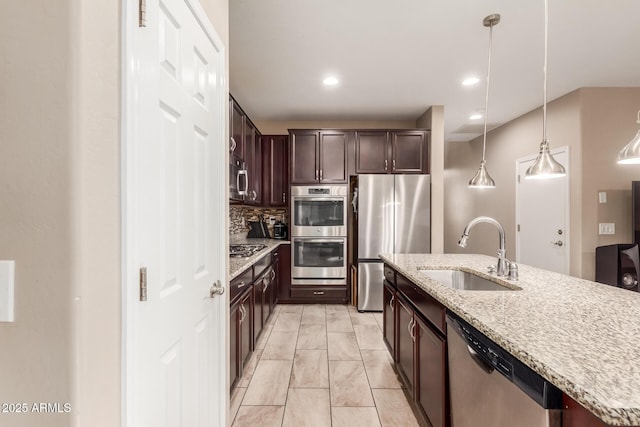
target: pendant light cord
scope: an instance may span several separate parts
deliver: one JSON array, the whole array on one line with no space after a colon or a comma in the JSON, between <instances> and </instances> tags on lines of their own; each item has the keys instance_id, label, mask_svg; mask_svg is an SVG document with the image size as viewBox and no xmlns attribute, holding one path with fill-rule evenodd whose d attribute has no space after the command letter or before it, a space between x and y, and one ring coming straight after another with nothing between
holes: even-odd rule
<instances>
[{"instance_id":1,"label":"pendant light cord","mask_svg":"<svg viewBox=\"0 0 640 427\"><path fill-rule=\"evenodd\" d=\"M544 21L544 66L543 73L544 77L543 88L543 142L547 142L547 68L548 46L548 0L545 0L544 5L544 14L545 12Z\"/></svg>"},{"instance_id":2,"label":"pendant light cord","mask_svg":"<svg viewBox=\"0 0 640 427\"><path fill-rule=\"evenodd\" d=\"M482 158L483 164L485 161L486 144L487 132L488 111L489 99L489 92L490 80L492 48L492 30L494 25L492 22L489 28L489 47L488 60L486 89L485 104L484 120L483 143L483 151Z\"/></svg>"}]
</instances>

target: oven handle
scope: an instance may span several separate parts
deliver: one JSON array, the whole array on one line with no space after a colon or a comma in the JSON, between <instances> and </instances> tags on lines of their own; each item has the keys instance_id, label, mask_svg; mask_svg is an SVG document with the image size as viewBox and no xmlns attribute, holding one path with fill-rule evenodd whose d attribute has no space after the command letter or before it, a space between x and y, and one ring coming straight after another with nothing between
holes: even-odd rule
<instances>
[{"instance_id":1,"label":"oven handle","mask_svg":"<svg viewBox=\"0 0 640 427\"><path fill-rule=\"evenodd\" d=\"M346 243L346 242L345 238L339 237L341 238L335 238L317 239L313 238L297 237L298 238L293 238L294 241L302 241L312 243Z\"/></svg>"},{"instance_id":2,"label":"oven handle","mask_svg":"<svg viewBox=\"0 0 640 427\"><path fill-rule=\"evenodd\" d=\"M292 196L293 203L298 200L309 201L320 201L324 202L329 201L341 201L345 202L347 197L310 197L298 195Z\"/></svg>"}]
</instances>

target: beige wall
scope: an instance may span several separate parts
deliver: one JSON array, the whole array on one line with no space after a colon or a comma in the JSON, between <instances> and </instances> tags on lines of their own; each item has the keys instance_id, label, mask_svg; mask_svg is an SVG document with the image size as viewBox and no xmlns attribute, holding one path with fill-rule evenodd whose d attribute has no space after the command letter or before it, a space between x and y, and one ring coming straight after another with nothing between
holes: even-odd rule
<instances>
[{"instance_id":1,"label":"beige wall","mask_svg":"<svg viewBox=\"0 0 640 427\"><path fill-rule=\"evenodd\" d=\"M430 152L431 196L431 253L444 253L444 140L444 106L432 106L423 115L419 117L416 123L417 127L431 129L430 142Z\"/></svg>"},{"instance_id":2,"label":"beige wall","mask_svg":"<svg viewBox=\"0 0 640 427\"><path fill-rule=\"evenodd\" d=\"M628 212L615 213L598 205L598 190L630 190L630 181L640 179L638 166L622 166L615 163L619 151L635 134L639 128L635 122L640 103L640 88L582 88L550 102L548 112L548 135L552 149L564 146L570 146L570 248L570 274L592 280L594 276L595 246L611 241L598 237L598 212L620 222L620 231L627 229ZM507 235L507 256L513 258L515 253L515 159L536 153L542 131L541 109L536 109L489 133L487 145L487 167L496 182L496 190L478 190L467 189L467 182L477 170L481 156L482 138L477 138L469 143L447 143L445 157L445 252L474 252L495 255L497 244L496 232L489 226L475 229L466 249L459 248L456 243L467 221L478 215L492 215L504 225ZM624 196L613 193L612 202L625 207ZM620 234L618 242L627 242L631 238Z\"/></svg>"},{"instance_id":3,"label":"beige wall","mask_svg":"<svg viewBox=\"0 0 640 427\"><path fill-rule=\"evenodd\" d=\"M582 182L582 277L590 279L595 278L595 248L602 243L614 243L605 239L599 244L598 225L598 211L600 207L598 203L598 190L624 190L630 197L631 181L640 179L640 167L636 165L618 165L616 162L619 151L632 139L640 128L635 122L640 105L640 88L586 88L581 90L582 138L583 147L582 156L583 171ZM624 220L631 211L621 211L618 215L610 216L611 222L616 221L618 234L615 243L626 243L632 241L632 236L620 234L625 228ZM613 192L610 203L617 202Z\"/></svg>"},{"instance_id":4,"label":"beige wall","mask_svg":"<svg viewBox=\"0 0 640 427\"><path fill-rule=\"evenodd\" d=\"M4 183L0 196L3 213L0 217L0 259L16 259L15 323L0 323L0 402L53 402L73 404L71 414L0 415L0 425L23 426L120 426L121 399L120 178L120 2L107 0L43 2L42 1L8 2L0 19L0 55L3 59L3 92L0 107L0 182ZM203 5L226 45L228 39L228 0L203 0Z\"/></svg>"},{"instance_id":5,"label":"beige wall","mask_svg":"<svg viewBox=\"0 0 640 427\"><path fill-rule=\"evenodd\" d=\"M536 154L542 138L542 122L541 109L536 109L488 133L486 155L488 171L497 184L495 189L471 189L466 186L478 169L482 154L482 136L468 143L452 142L445 143L445 223L444 242L445 253L480 253L495 256L498 246L498 233L491 225L480 225L473 230L467 249L458 248L457 242L467 222L476 216L487 215L497 219L505 229L507 241L507 257L515 260L515 193L516 177L515 171L516 159ZM570 153L570 182L572 198L570 231L572 248L578 243L579 231L579 213L574 208L573 199L579 194L580 122L579 107L580 93L575 91L551 102L548 106L548 137L552 149L569 145ZM572 251L571 268L572 274L579 271L579 256L574 257Z\"/></svg>"},{"instance_id":6,"label":"beige wall","mask_svg":"<svg viewBox=\"0 0 640 427\"><path fill-rule=\"evenodd\" d=\"M358 121L325 120L291 121L261 121L251 119L262 134L269 135L281 135L288 134L288 129L321 129L325 128L346 129L407 129L416 128L416 122L407 120L403 121L396 120Z\"/></svg>"}]
</instances>

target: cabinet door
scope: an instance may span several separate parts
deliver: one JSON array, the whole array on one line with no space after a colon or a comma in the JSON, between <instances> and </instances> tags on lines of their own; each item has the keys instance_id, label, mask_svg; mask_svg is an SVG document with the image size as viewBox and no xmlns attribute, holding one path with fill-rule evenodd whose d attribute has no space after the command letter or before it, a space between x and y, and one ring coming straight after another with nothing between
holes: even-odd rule
<instances>
[{"instance_id":1,"label":"cabinet door","mask_svg":"<svg viewBox=\"0 0 640 427\"><path fill-rule=\"evenodd\" d=\"M284 244L279 246L277 252L276 283L275 288L277 289L276 296L277 301L287 301L291 299L291 244Z\"/></svg>"},{"instance_id":2,"label":"cabinet door","mask_svg":"<svg viewBox=\"0 0 640 427\"><path fill-rule=\"evenodd\" d=\"M276 283L276 265L272 264L268 271L264 281L263 304L263 319L265 324L273 312L274 306L274 290Z\"/></svg>"},{"instance_id":3,"label":"cabinet door","mask_svg":"<svg viewBox=\"0 0 640 427\"><path fill-rule=\"evenodd\" d=\"M391 136L392 142L392 161L391 168L393 173L428 173L428 154L427 131L394 131Z\"/></svg>"},{"instance_id":4,"label":"cabinet door","mask_svg":"<svg viewBox=\"0 0 640 427\"><path fill-rule=\"evenodd\" d=\"M368 131L364 132L356 132L356 174L386 173L390 171L390 165L389 160L390 156L389 149L389 134L384 131Z\"/></svg>"},{"instance_id":5,"label":"cabinet door","mask_svg":"<svg viewBox=\"0 0 640 427\"><path fill-rule=\"evenodd\" d=\"M250 121L245 119L245 161L247 169L249 184L248 193L245 199L245 204L257 205L261 205L262 195L262 166L261 145L258 137L258 133L256 128Z\"/></svg>"},{"instance_id":6,"label":"cabinet door","mask_svg":"<svg viewBox=\"0 0 640 427\"><path fill-rule=\"evenodd\" d=\"M253 288L253 329L254 339L253 344L254 348L259 336L262 331L265 321L264 316L264 309L263 305L264 297L264 277L262 277L257 279L254 283Z\"/></svg>"},{"instance_id":7,"label":"cabinet door","mask_svg":"<svg viewBox=\"0 0 640 427\"><path fill-rule=\"evenodd\" d=\"M296 131L291 133L290 138L290 143L291 163L290 167L291 173L291 184L300 184L317 183L319 170L316 160L318 155L319 136L319 132L315 131Z\"/></svg>"},{"instance_id":8,"label":"cabinet door","mask_svg":"<svg viewBox=\"0 0 640 427\"><path fill-rule=\"evenodd\" d=\"M270 206L287 206L288 200L288 135L270 135L262 137L263 177L263 202Z\"/></svg>"},{"instance_id":9,"label":"cabinet door","mask_svg":"<svg viewBox=\"0 0 640 427\"><path fill-rule=\"evenodd\" d=\"M424 322L416 316L415 334L417 343L416 386L416 400L433 427L445 427L446 395L446 342Z\"/></svg>"},{"instance_id":10,"label":"cabinet door","mask_svg":"<svg viewBox=\"0 0 640 427\"><path fill-rule=\"evenodd\" d=\"M340 131L320 131L319 174L320 182L327 183L347 183L347 178L346 156L347 150L347 133Z\"/></svg>"},{"instance_id":11,"label":"cabinet door","mask_svg":"<svg viewBox=\"0 0 640 427\"><path fill-rule=\"evenodd\" d=\"M232 98L230 101L230 129L231 137L235 143L235 148L232 153L232 156L236 157L237 159L244 160L244 125L245 115L237 103Z\"/></svg>"},{"instance_id":12,"label":"cabinet door","mask_svg":"<svg viewBox=\"0 0 640 427\"><path fill-rule=\"evenodd\" d=\"M241 316L239 328L240 328L240 362L242 366L247 362L253 348L253 292L249 291L242 299L240 302L241 312L242 316Z\"/></svg>"},{"instance_id":13,"label":"cabinet door","mask_svg":"<svg viewBox=\"0 0 640 427\"><path fill-rule=\"evenodd\" d=\"M414 396L414 360L415 362L414 352L413 311L406 300L405 300L397 294L396 314L397 332L396 350L397 358L397 366L400 374L406 385L407 390Z\"/></svg>"},{"instance_id":14,"label":"cabinet door","mask_svg":"<svg viewBox=\"0 0 640 427\"><path fill-rule=\"evenodd\" d=\"M383 339L394 361L396 361L395 346L395 338L396 334L395 329L395 316L396 306L395 295L396 293L394 289L385 279L383 289Z\"/></svg>"},{"instance_id":15,"label":"cabinet door","mask_svg":"<svg viewBox=\"0 0 640 427\"><path fill-rule=\"evenodd\" d=\"M230 359L229 357L230 365L230 380L231 388L232 390L242 376L242 368L239 356L239 335L240 331L239 326L240 315L239 304L231 305L230 311L229 324L230 334L229 332L230 342Z\"/></svg>"}]
</instances>

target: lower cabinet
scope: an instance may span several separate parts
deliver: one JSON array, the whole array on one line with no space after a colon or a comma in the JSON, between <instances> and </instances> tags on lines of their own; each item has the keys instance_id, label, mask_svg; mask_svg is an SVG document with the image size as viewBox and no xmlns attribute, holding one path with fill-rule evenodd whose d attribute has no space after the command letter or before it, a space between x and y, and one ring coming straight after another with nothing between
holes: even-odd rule
<instances>
[{"instance_id":1,"label":"lower cabinet","mask_svg":"<svg viewBox=\"0 0 640 427\"><path fill-rule=\"evenodd\" d=\"M236 302L231 305L229 322L230 332L230 380L232 390L243 374L243 365L248 359L253 349L253 326L252 322L253 318L253 291L250 287Z\"/></svg>"},{"instance_id":2,"label":"lower cabinet","mask_svg":"<svg viewBox=\"0 0 640 427\"><path fill-rule=\"evenodd\" d=\"M446 409L447 397L446 374L446 341L429 325L418 317L414 315L414 333L417 351L415 368L416 378L415 399L433 427L446 426Z\"/></svg>"},{"instance_id":3,"label":"lower cabinet","mask_svg":"<svg viewBox=\"0 0 640 427\"><path fill-rule=\"evenodd\" d=\"M562 399L562 427L607 427L607 425L578 403L567 395L563 394Z\"/></svg>"},{"instance_id":4,"label":"lower cabinet","mask_svg":"<svg viewBox=\"0 0 640 427\"><path fill-rule=\"evenodd\" d=\"M449 427L448 400L446 335L428 319L434 318L437 322L440 316L433 316L434 301L430 301L429 312L426 316L419 308L425 305L421 295L413 295L411 300L389 280L385 280L383 290L383 338L395 362L395 367L409 394L415 408L432 427ZM438 308L444 312L444 305ZM406 279L399 277L398 282Z\"/></svg>"},{"instance_id":5,"label":"lower cabinet","mask_svg":"<svg viewBox=\"0 0 640 427\"><path fill-rule=\"evenodd\" d=\"M389 351L394 361L396 361L395 339L396 335L395 324L394 317L395 319L395 312L397 304L396 299L396 292L393 286L385 279L383 289L383 323L382 327L383 335L383 340Z\"/></svg>"}]
</instances>

